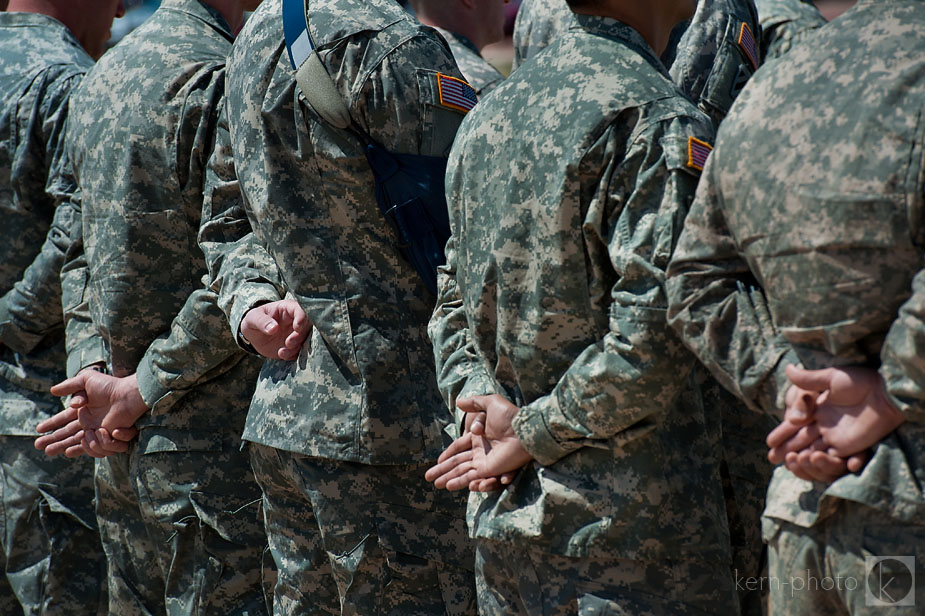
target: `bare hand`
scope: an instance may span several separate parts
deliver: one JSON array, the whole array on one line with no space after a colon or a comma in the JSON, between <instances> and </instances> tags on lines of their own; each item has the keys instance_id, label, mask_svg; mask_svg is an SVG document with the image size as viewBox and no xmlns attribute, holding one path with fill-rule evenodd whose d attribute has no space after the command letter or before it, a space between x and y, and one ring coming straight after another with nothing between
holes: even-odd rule
<instances>
[{"instance_id":1,"label":"bare hand","mask_svg":"<svg viewBox=\"0 0 925 616\"><path fill-rule=\"evenodd\" d=\"M42 433L55 431L36 440L36 447L44 450L49 456L64 453L70 457L75 457L83 453L97 457L128 451L127 443L138 434L134 424L148 409L140 395L135 375L119 378L92 371L83 371L76 376L54 386L50 391L56 396L71 396L69 407L55 416L39 424L37 430Z\"/></svg>"},{"instance_id":2,"label":"bare hand","mask_svg":"<svg viewBox=\"0 0 925 616\"><path fill-rule=\"evenodd\" d=\"M814 417L826 447L838 456L845 457L860 453L875 445L905 421L905 416L893 406L888 397L881 377L876 371L864 368L832 368L810 371L788 366L787 373L792 382L800 388L822 392L816 400Z\"/></svg>"},{"instance_id":3,"label":"bare hand","mask_svg":"<svg viewBox=\"0 0 925 616\"><path fill-rule=\"evenodd\" d=\"M292 300L281 300L256 307L247 312L240 326L241 335L261 355L267 358L292 361L297 358L304 343L312 329L312 324L299 304Z\"/></svg>"},{"instance_id":4,"label":"bare hand","mask_svg":"<svg viewBox=\"0 0 925 616\"><path fill-rule=\"evenodd\" d=\"M475 491L488 491L500 488L502 484L510 483L516 471L532 461L532 457L523 447L512 428L512 421L520 409L501 396L495 394L488 396L480 396L457 400L457 406L468 414L484 414L484 425L479 420L472 423L471 430L455 441L438 459L438 464L427 471L425 478L434 482L437 487L455 490L466 488Z\"/></svg>"}]
</instances>

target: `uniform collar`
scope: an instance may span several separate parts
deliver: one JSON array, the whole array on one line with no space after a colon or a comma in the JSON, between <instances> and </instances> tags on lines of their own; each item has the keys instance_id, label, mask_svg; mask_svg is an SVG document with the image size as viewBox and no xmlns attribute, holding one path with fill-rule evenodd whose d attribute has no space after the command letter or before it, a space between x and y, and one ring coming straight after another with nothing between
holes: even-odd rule
<instances>
[{"instance_id":1,"label":"uniform collar","mask_svg":"<svg viewBox=\"0 0 925 616\"><path fill-rule=\"evenodd\" d=\"M670 79L668 71L653 50L639 32L624 23L612 18L580 14L575 14L575 19L568 30L585 32L594 36L598 36L622 43L637 52L645 58L661 73Z\"/></svg>"},{"instance_id":2,"label":"uniform collar","mask_svg":"<svg viewBox=\"0 0 925 616\"><path fill-rule=\"evenodd\" d=\"M170 9L188 14L208 24L219 31L227 38L233 42L234 36L230 26L220 12L200 0L162 0L159 8L166 9Z\"/></svg>"},{"instance_id":3,"label":"uniform collar","mask_svg":"<svg viewBox=\"0 0 925 616\"><path fill-rule=\"evenodd\" d=\"M49 16L43 14L26 12L5 12L0 12L0 27L28 27L49 28L60 34L67 42L82 50L83 49L73 33L61 22Z\"/></svg>"}]
</instances>

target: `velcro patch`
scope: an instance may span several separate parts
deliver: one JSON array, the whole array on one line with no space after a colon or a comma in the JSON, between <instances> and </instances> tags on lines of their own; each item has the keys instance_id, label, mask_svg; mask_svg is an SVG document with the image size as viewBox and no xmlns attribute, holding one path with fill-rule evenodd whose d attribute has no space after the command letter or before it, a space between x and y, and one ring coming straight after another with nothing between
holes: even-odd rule
<instances>
[{"instance_id":1,"label":"velcro patch","mask_svg":"<svg viewBox=\"0 0 925 616\"><path fill-rule=\"evenodd\" d=\"M702 172L713 148L713 147L709 144L694 137L689 137L688 142L688 159L687 166Z\"/></svg>"},{"instance_id":2,"label":"velcro patch","mask_svg":"<svg viewBox=\"0 0 925 616\"><path fill-rule=\"evenodd\" d=\"M742 22L737 42L740 47L748 58L751 63L754 71L758 69L758 61L759 55L757 46L752 32L746 22Z\"/></svg>"},{"instance_id":3,"label":"velcro patch","mask_svg":"<svg viewBox=\"0 0 925 616\"><path fill-rule=\"evenodd\" d=\"M467 113L475 106L478 101L475 90L466 82L460 79L442 74L437 72L438 89L440 104L446 107Z\"/></svg>"}]
</instances>

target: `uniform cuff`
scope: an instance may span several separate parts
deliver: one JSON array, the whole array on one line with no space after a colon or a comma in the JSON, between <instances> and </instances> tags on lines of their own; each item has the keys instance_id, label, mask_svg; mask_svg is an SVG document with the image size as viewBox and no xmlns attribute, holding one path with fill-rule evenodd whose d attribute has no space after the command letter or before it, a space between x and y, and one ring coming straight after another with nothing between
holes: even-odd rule
<instances>
[{"instance_id":1,"label":"uniform cuff","mask_svg":"<svg viewBox=\"0 0 925 616\"><path fill-rule=\"evenodd\" d=\"M513 421L513 428L515 433L523 446L537 462L545 466L551 465L580 447L579 443L567 442L563 443L558 440L550 428L548 419L563 415L556 393L553 393L523 407L515 417Z\"/></svg>"},{"instance_id":2,"label":"uniform cuff","mask_svg":"<svg viewBox=\"0 0 925 616\"><path fill-rule=\"evenodd\" d=\"M153 364L150 354L146 353L137 366L136 373L137 385L141 396L146 406L150 409L152 414L165 412L178 399L182 396L182 392L175 391L160 381L157 377L157 370Z\"/></svg>"},{"instance_id":3,"label":"uniform cuff","mask_svg":"<svg viewBox=\"0 0 925 616\"><path fill-rule=\"evenodd\" d=\"M231 327L232 334L238 346L243 350L255 356L260 356L253 347L253 346L244 339L240 332L241 323L248 312L257 307L264 304L280 301L281 299L275 290L266 289L258 293L247 293L247 302L242 299L235 299L229 317L229 323Z\"/></svg>"},{"instance_id":4,"label":"uniform cuff","mask_svg":"<svg viewBox=\"0 0 925 616\"><path fill-rule=\"evenodd\" d=\"M98 336L91 336L82 340L78 343L68 350L67 361L67 375L69 379L74 376L83 369L94 364L106 364L106 355L103 346L102 338Z\"/></svg>"},{"instance_id":5,"label":"uniform cuff","mask_svg":"<svg viewBox=\"0 0 925 616\"><path fill-rule=\"evenodd\" d=\"M26 354L30 353L41 341L45 335L27 332L16 326L11 315L6 301L0 301L0 343L17 353Z\"/></svg>"}]
</instances>

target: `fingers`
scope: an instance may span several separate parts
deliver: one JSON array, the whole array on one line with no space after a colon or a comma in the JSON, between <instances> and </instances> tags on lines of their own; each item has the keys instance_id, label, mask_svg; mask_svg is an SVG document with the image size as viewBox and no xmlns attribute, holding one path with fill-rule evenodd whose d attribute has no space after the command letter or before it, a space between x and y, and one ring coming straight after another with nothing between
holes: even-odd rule
<instances>
[{"instance_id":1,"label":"fingers","mask_svg":"<svg viewBox=\"0 0 925 616\"><path fill-rule=\"evenodd\" d=\"M86 378L86 374L82 373L71 378L61 382L51 387L50 391L54 396L63 397L83 391L85 388Z\"/></svg>"},{"instance_id":2,"label":"fingers","mask_svg":"<svg viewBox=\"0 0 925 616\"><path fill-rule=\"evenodd\" d=\"M489 396L476 396L472 397L458 399L456 403L457 408L467 413L477 413L487 411L487 405Z\"/></svg>"},{"instance_id":3,"label":"fingers","mask_svg":"<svg viewBox=\"0 0 925 616\"><path fill-rule=\"evenodd\" d=\"M127 428L117 428L112 431L112 435L114 439L119 440L125 442L129 442L133 440L137 437L138 433L137 428L133 427Z\"/></svg>"},{"instance_id":4,"label":"fingers","mask_svg":"<svg viewBox=\"0 0 925 616\"><path fill-rule=\"evenodd\" d=\"M263 338L275 335L279 328L279 325L275 318L268 313L264 306L260 306L250 310L245 316L240 325L242 335L253 344Z\"/></svg>"},{"instance_id":5,"label":"fingers","mask_svg":"<svg viewBox=\"0 0 925 616\"><path fill-rule=\"evenodd\" d=\"M789 457L787 467L796 473L793 468L798 468L800 472L799 476L808 477L813 481L830 483L848 473L847 462L842 458L831 455L824 451L812 450L806 450L797 454L795 461L791 461Z\"/></svg>"},{"instance_id":6,"label":"fingers","mask_svg":"<svg viewBox=\"0 0 925 616\"><path fill-rule=\"evenodd\" d=\"M42 434L55 431L67 425L77 419L78 415L75 408L68 407L52 417L41 422L36 428L37 432ZM35 446L40 449L44 447Z\"/></svg>"},{"instance_id":7,"label":"fingers","mask_svg":"<svg viewBox=\"0 0 925 616\"><path fill-rule=\"evenodd\" d=\"M808 370L792 365L787 365L786 370L787 376L793 384L802 389L819 392L827 390L831 387L832 378L834 374L834 370L830 368L819 370Z\"/></svg>"},{"instance_id":8,"label":"fingers","mask_svg":"<svg viewBox=\"0 0 925 616\"><path fill-rule=\"evenodd\" d=\"M108 454L119 453L123 453L127 452L130 446L129 443L114 439L105 428L102 428L97 431L97 436L103 450Z\"/></svg>"},{"instance_id":9,"label":"fingers","mask_svg":"<svg viewBox=\"0 0 925 616\"><path fill-rule=\"evenodd\" d=\"M778 464L785 461L786 456L790 453L798 453L810 447L820 439L820 430L818 425L814 423L802 427L791 437L776 447L771 447L768 453L768 459L774 464ZM782 424L769 435L768 440L770 443L775 433L785 424ZM775 437L774 442L778 441Z\"/></svg>"},{"instance_id":10,"label":"fingers","mask_svg":"<svg viewBox=\"0 0 925 616\"><path fill-rule=\"evenodd\" d=\"M45 454L49 456L56 456L66 452L67 448L80 443L83 436L83 432L78 422L74 420L66 426L57 430L51 434L43 436L35 440L35 447L40 450L44 450Z\"/></svg>"},{"instance_id":11,"label":"fingers","mask_svg":"<svg viewBox=\"0 0 925 616\"><path fill-rule=\"evenodd\" d=\"M476 412L474 413L468 413L465 418L464 427L465 431L470 432L475 435L484 435L486 416L485 412Z\"/></svg>"},{"instance_id":12,"label":"fingers","mask_svg":"<svg viewBox=\"0 0 925 616\"><path fill-rule=\"evenodd\" d=\"M103 448L97 436L97 430L88 430L84 429L84 437L81 443L84 450L90 455L97 458L101 458L106 456L106 452Z\"/></svg>"},{"instance_id":13,"label":"fingers","mask_svg":"<svg viewBox=\"0 0 925 616\"><path fill-rule=\"evenodd\" d=\"M455 440L451 444L438 458L438 463L442 463L461 452L471 450L472 444L472 435L466 432L464 435Z\"/></svg>"},{"instance_id":14,"label":"fingers","mask_svg":"<svg viewBox=\"0 0 925 616\"><path fill-rule=\"evenodd\" d=\"M870 452L866 451L850 456L847 461L847 468L852 473L858 473L863 470L870 458Z\"/></svg>"}]
</instances>

